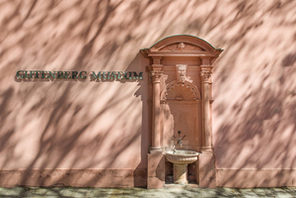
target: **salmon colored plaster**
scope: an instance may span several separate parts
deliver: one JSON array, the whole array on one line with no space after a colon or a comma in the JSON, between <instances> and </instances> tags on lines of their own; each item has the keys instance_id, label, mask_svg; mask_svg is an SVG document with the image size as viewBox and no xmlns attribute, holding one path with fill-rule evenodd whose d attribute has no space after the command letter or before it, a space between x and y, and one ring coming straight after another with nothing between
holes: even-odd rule
<instances>
[{"instance_id":1,"label":"salmon colored plaster","mask_svg":"<svg viewBox=\"0 0 296 198\"><path fill-rule=\"evenodd\" d=\"M229 0L225 1L211 0L204 1L190 0L175 1L169 0L82 0L45 0L0 0L0 186L26 185L31 186L87 186L108 187L159 186L172 178L173 166L162 157L162 149L172 146L171 136L179 129L186 136L182 142L182 147L202 152L198 161L188 166L188 180L204 186L257 187L296 186L296 21L296 0L251 0L245 1ZM69 80L15 82L15 73L20 70L63 71L130 71L143 72L143 80L126 82L105 82ZM216 54L211 45L193 36L167 37L179 34L196 35L225 50L213 63ZM145 53L139 53L139 49L150 47ZM165 180L158 170L165 171ZM153 177L148 182L147 176Z\"/></svg>"}]
</instances>

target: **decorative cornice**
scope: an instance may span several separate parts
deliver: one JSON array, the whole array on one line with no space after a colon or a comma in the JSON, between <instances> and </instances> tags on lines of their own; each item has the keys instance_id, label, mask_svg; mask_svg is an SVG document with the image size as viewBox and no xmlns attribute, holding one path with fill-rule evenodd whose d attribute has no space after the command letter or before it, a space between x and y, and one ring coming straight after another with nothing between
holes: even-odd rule
<instances>
[{"instance_id":1,"label":"decorative cornice","mask_svg":"<svg viewBox=\"0 0 296 198\"><path fill-rule=\"evenodd\" d=\"M151 57L153 60L153 57L206 57L210 58L212 62L220 55L223 50L222 49L213 47L212 45L204 40L192 35L174 35L165 38L159 41L154 44L149 48L142 49L140 50L142 54L146 57Z\"/></svg>"}]
</instances>

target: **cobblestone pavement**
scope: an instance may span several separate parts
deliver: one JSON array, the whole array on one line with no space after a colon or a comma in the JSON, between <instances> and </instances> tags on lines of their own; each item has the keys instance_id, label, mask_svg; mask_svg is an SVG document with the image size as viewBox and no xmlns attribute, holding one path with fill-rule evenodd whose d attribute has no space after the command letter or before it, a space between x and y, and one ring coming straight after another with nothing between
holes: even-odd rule
<instances>
[{"instance_id":1,"label":"cobblestone pavement","mask_svg":"<svg viewBox=\"0 0 296 198\"><path fill-rule=\"evenodd\" d=\"M259 197L274 198L272 197L285 198L296 197L296 187L276 188L259 188L245 189L223 188L210 189L204 188L180 187L174 186L174 187L159 189L128 188L83 188L61 187L44 188L42 187L26 187L4 188L0 188L0 198L13 197L47 197L52 198L59 197L68 198L77 197L81 198L100 197L106 197L110 198L117 197L123 198L125 197L138 198L142 197L155 198L168 198L173 197L182 198L191 197L204 198L223 197L227 198L238 197L243 197L247 198L252 197Z\"/></svg>"}]
</instances>

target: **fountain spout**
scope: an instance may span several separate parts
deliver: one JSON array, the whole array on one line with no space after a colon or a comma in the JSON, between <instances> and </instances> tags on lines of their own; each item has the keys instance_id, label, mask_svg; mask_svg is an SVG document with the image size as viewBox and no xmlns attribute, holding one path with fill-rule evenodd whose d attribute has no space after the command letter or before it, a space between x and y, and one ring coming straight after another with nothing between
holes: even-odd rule
<instances>
[{"instance_id":1,"label":"fountain spout","mask_svg":"<svg viewBox=\"0 0 296 198\"><path fill-rule=\"evenodd\" d=\"M173 146L172 147L173 152L175 153L176 149L176 145L177 144L178 147L181 148L183 144L183 139L187 136L185 135L181 136L181 131L180 130L176 133L178 133L178 137L174 136L176 135L173 136L174 142ZM175 141L176 143L175 145Z\"/></svg>"}]
</instances>

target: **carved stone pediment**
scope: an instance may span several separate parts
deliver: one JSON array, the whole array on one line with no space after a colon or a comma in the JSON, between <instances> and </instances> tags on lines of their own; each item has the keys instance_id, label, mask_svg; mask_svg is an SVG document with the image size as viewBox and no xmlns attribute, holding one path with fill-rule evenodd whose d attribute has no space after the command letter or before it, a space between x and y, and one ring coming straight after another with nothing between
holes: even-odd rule
<instances>
[{"instance_id":1,"label":"carved stone pediment","mask_svg":"<svg viewBox=\"0 0 296 198\"><path fill-rule=\"evenodd\" d=\"M217 58L222 51L222 49L216 48L215 48L210 44L204 40L194 36L190 35L177 35L173 36L170 36L163 39L157 42L149 48L142 49L141 52L145 55L149 57L161 57L172 56L193 57L206 57L210 58L212 62Z\"/></svg>"},{"instance_id":2,"label":"carved stone pediment","mask_svg":"<svg viewBox=\"0 0 296 198\"><path fill-rule=\"evenodd\" d=\"M163 47L159 49L158 50L158 51L163 52L181 52L179 53L188 52L196 52L198 51L203 52L207 50L201 48L201 47L194 45L182 42L178 42L180 43L174 43Z\"/></svg>"}]
</instances>

